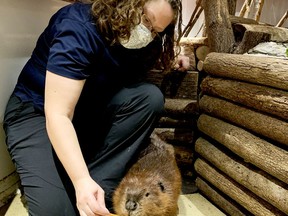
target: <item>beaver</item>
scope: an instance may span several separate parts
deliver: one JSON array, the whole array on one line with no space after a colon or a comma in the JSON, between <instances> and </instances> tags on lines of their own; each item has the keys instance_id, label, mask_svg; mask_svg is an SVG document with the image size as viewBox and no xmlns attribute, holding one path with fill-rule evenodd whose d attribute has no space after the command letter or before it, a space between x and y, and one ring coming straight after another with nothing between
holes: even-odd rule
<instances>
[{"instance_id":1,"label":"beaver","mask_svg":"<svg viewBox=\"0 0 288 216\"><path fill-rule=\"evenodd\" d=\"M182 183L180 171L176 162L173 146L162 141L157 134L153 133L151 136L151 141L147 148L141 153L138 160L128 171L114 192L113 197L113 206L116 214L120 216L176 216L178 213L178 206L177 202L181 191Z\"/></svg>"}]
</instances>

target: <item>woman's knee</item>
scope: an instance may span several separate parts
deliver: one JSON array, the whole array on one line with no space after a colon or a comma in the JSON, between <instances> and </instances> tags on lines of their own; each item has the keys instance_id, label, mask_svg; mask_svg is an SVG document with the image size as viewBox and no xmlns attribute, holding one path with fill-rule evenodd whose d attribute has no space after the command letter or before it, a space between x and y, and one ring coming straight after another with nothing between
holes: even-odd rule
<instances>
[{"instance_id":1,"label":"woman's knee","mask_svg":"<svg viewBox=\"0 0 288 216\"><path fill-rule=\"evenodd\" d=\"M131 111L130 109L136 110L140 110L141 108L142 112L145 109L147 113L155 113L157 114L162 112L164 107L164 97L162 93L158 87L152 84L146 83L140 83L129 86L123 89L115 95L110 104L110 106L115 107L120 109L118 110L127 110Z\"/></svg>"},{"instance_id":2,"label":"woman's knee","mask_svg":"<svg viewBox=\"0 0 288 216\"><path fill-rule=\"evenodd\" d=\"M164 105L164 97L161 91L157 86L150 84L146 84L145 89L144 95L145 94L146 94L146 98L147 102L148 103L150 108L155 112L160 113L163 111Z\"/></svg>"},{"instance_id":3,"label":"woman's knee","mask_svg":"<svg viewBox=\"0 0 288 216\"><path fill-rule=\"evenodd\" d=\"M39 216L37 215L46 216L75 216L79 214L75 206L75 202L73 205L73 198L69 197L66 190L65 190L47 182L39 177L33 176L35 177L30 177L31 184L24 184L23 187L24 192L24 196L27 202L28 212L29 210L29 215L34 216Z\"/></svg>"}]
</instances>

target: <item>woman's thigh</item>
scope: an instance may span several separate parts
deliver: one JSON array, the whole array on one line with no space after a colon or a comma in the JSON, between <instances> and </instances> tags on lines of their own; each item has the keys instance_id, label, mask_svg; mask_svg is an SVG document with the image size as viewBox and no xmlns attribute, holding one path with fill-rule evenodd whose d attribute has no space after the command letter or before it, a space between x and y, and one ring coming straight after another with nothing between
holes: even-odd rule
<instances>
[{"instance_id":1,"label":"woman's thigh","mask_svg":"<svg viewBox=\"0 0 288 216\"><path fill-rule=\"evenodd\" d=\"M45 117L40 113L34 110L33 104L23 103L16 97L12 97L9 102L6 111L4 122L4 126L6 134L6 141L9 153L16 167L16 170L20 177L22 186L26 197L30 215L53 215L57 216L74 215L70 212L75 212L73 206L73 195L70 199L65 191L70 188L68 179L61 164L54 153L46 131ZM65 211L69 211L69 214L65 214ZM63 183L64 178L67 183ZM52 210L55 213L51 214Z\"/></svg>"}]
</instances>

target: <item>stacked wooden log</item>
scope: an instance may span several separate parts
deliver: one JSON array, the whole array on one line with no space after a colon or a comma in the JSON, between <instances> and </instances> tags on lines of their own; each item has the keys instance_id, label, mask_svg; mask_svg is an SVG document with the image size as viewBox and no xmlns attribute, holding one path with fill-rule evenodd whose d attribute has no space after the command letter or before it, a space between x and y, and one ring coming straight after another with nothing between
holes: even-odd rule
<instances>
[{"instance_id":1,"label":"stacked wooden log","mask_svg":"<svg viewBox=\"0 0 288 216\"><path fill-rule=\"evenodd\" d=\"M288 64L287 60L245 55L216 53L210 53L204 61L204 70L207 74L201 84L202 97L199 102L200 114L197 124L201 135L195 143L195 150L197 157L194 167L198 175L196 185L203 194L225 212L230 215L288 215Z\"/></svg>"},{"instance_id":2,"label":"stacked wooden log","mask_svg":"<svg viewBox=\"0 0 288 216\"><path fill-rule=\"evenodd\" d=\"M189 70L194 70L192 71L198 72L198 83L202 82L201 81L206 75L203 71L203 64L206 57L209 54L210 50L208 43L208 38L206 37L199 37L195 38L187 37L182 37L180 41L181 53L181 54L189 57L190 62L190 66ZM195 92L197 92L198 95L199 93L199 89ZM192 89L193 92L196 89ZM198 89L199 87L199 85L198 84Z\"/></svg>"},{"instance_id":3,"label":"stacked wooden log","mask_svg":"<svg viewBox=\"0 0 288 216\"><path fill-rule=\"evenodd\" d=\"M193 167L193 145L196 141L197 123L196 121L199 116L198 107L198 72L194 71L183 72L173 71L165 75L161 70L151 70L147 76L147 81L155 84L161 89L165 97L165 111L158 124L155 131L162 139L168 143L173 145L175 150L176 158L178 165L180 168L183 177L192 177L193 175L191 167Z\"/></svg>"},{"instance_id":4,"label":"stacked wooden log","mask_svg":"<svg viewBox=\"0 0 288 216\"><path fill-rule=\"evenodd\" d=\"M180 41L181 53L182 54L189 57L190 61L190 66L189 70L193 70L202 71L203 69L203 63L206 57L210 51L208 44L208 38L206 37L199 37L195 38L189 37L182 37Z\"/></svg>"}]
</instances>

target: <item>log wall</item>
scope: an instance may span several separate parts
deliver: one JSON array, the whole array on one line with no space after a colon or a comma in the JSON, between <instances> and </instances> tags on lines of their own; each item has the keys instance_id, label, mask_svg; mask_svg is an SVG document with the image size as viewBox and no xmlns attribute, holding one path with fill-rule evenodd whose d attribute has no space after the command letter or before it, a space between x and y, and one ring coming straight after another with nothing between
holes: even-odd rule
<instances>
[{"instance_id":1,"label":"log wall","mask_svg":"<svg viewBox=\"0 0 288 216\"><path fill-rule=\"evenodd\" d=\"M203 69L207 75L201 83L201 97L199 101L199 116L197 124L200 135L195 144L195 153L197 158L194 167L197 173L196 185L203 194L216 205L229 215L288 215L288 87L288 64L286 60L275 59L268 57L254 57L247 55L216 53L209 53L205 59Z\"/></svg>"}]
</instances>

